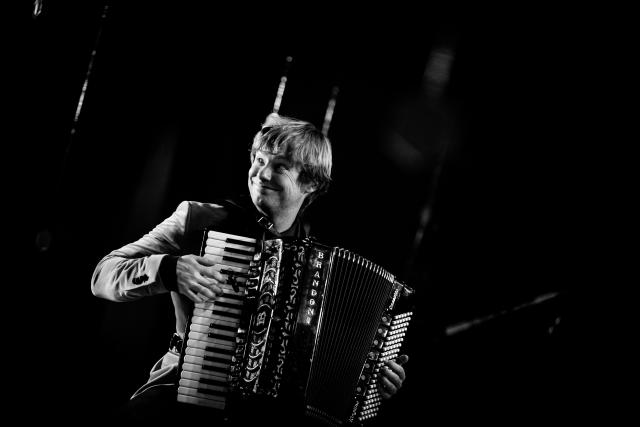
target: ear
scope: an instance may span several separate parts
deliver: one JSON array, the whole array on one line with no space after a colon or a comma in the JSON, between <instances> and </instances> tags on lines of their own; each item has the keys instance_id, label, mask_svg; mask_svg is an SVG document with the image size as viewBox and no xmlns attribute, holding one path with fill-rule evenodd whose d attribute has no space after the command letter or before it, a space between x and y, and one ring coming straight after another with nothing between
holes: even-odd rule
<instances>
[{"instance_id":1,"label":"ear","mask_svg":"<svg viewBox=\"0 0 640 427\"><path fill-rule=\"evenodd\" d=\"M317 190L317 186L315 182L311 182L302 186L302 192L308 195L316 191Z\"/></svg>"}]
</instances>

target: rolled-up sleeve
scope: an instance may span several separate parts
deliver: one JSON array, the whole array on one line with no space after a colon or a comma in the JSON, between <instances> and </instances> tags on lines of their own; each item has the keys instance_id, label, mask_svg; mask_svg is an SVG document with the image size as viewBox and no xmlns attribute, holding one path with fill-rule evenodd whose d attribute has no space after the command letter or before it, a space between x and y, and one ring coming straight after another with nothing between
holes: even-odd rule
<instances>
[{"instance_id":1,"label":"rolled-up sleeve","mask_svg":"<svg viewBox=\"0 0 640 427\"><path fill-rule=\"evenodd\" d=\"M183 201L177 208L174 213L137 241L126 245L119 249L113 251L100 260L93 272L91 286L93 294L98 297L113 301L130 301L153 295L169 292L173 288L167 279L163 280L160 268L164 258L182 255L181 247L190 206L189 202Z\"/></svg>"}]
</instances>

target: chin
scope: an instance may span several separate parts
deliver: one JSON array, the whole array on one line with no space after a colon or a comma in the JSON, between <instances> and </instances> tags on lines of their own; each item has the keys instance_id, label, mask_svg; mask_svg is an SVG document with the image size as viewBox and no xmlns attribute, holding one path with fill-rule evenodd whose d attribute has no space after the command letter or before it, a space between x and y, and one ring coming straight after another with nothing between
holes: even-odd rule
<instances>
[{"instance_id":1,"label":"chin","mask_svg":"<svg viewBox=\"0 0 640 427\"><path fill-rule=\"evenodd\" d=\"M257 194L252 193L251 196L252 201L254 205L262 214L267 215L271 210L269 209L269 205L264 198Z\"/></svg>"}]
</instances>

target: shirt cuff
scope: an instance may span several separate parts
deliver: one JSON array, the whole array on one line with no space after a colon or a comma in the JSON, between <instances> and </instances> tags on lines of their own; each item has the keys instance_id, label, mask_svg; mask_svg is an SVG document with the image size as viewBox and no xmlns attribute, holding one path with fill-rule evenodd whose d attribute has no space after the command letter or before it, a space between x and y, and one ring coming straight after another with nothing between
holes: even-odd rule
<instances>
[{"instance_id":1,"label":"shirt cuff","mask_svg":"<svg viewBox=\"0 0 640 427\"><path fill-rule=\"evenodd\" d=\"M171 291L178 292L177 283L177 276L176 271L177 261L180 256L168 255L162 258L158 272L163 284L167 290Z\"/></svg>"}]
</instances>

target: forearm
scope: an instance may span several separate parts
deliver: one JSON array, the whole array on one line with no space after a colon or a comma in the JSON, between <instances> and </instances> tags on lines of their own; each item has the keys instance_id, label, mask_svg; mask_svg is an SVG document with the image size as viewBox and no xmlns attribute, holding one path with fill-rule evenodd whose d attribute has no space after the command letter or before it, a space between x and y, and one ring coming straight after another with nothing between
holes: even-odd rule
<instances>
[{"instance_id":1,"label":"forearm","mask_svg":"<svg viewBox=\"0 0 640 427\"><path fill-rule=\"evenodd\" d=\"M95 296L117 302L136 300L143 297L164 293L170 290L165 284L160 273L160 266L166 254L157 254L136 258L126 258L112 253L100 261L94 271L92 279L92 291Z\"/></svg>"},{"instance_id":2,"label":"forearm","mask_svg":"<svg viewBox=\"0 0 640 427\"><path fill-rule=\"evenodd\" d=\"M93 273L91 284L93 294L99 297L113 301L130 301L175 290L176 258L182 254L181 241L184 234L185 224L188 213L188 204L184 201L173 214L140 239L108 254L97 265Z\"/></svg>"}]
</instances>

